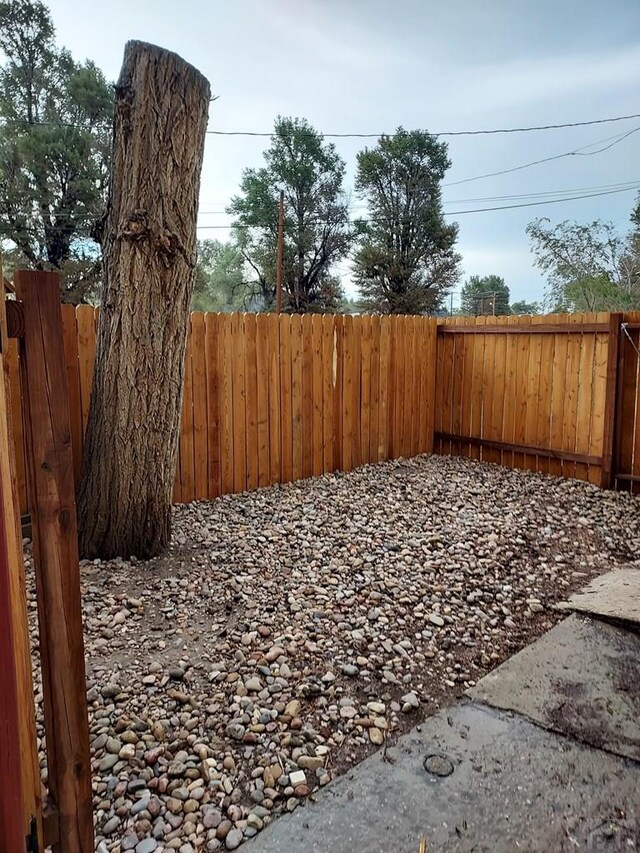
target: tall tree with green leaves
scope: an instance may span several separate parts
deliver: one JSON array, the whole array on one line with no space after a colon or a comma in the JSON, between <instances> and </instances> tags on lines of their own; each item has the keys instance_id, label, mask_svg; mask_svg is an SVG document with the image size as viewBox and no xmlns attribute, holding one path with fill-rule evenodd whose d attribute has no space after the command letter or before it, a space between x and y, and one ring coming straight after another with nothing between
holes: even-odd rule
<instances>
[{"instance_id":1,"label":"tall tree with green leaves","mask_svg":"<svg viewBox=\"0 0 640 853\"><path fill-rule=\"evenodd\" d=\"M205 311L224 312L242 310L256 310L260 305L246 281L245 262L241 249L234 243L215 240L199 240L195 285L192 300L192 309L196 311Z\"/></svg>"},{"instance_id":2,"label":"tall tree with green leaves","mask_svg":"<svg viewBox=\"0 0 640 853\"><path fill-rule=\"evenodd\" d=\"M612 223L600 220L585 224L567 221L552 225L549 219L537 219L527 226L527 233L532 241L532 250L536 257L535 265L546 274L548 283L546 297L547 306L554 311L581 312L631 310L640 307L640 245L637 228L629 234L621 234Z\"/></svg>"},{"instance_id":3,"label":"tall tree with green leaves","mask_svg":"<svg viewBox=\"0 0 640 853\"><path fill-rule=\"evenodd\" d=\"M533 302L528 302L524 300L520 300L511 304L510 309L510 313L514 315L537 315L541 313L541 306L537 301Z\"/></svg>"},{"instance_id":4,"label":"tall tree with green leaves","mask_svg":"<svg viewBox=\"0 0 640 853\"><path fill-rule=\"evenodd\" d=\"M283 308L290 311L305 312L334 310L342 295L338 280L331 272L335 264L347 255L353 239L353 230L349 218L348 200L343 189L345 164L332 144L326 144L322 136L304 119L277 117L271 146L264 153L265 167L244 170L239 195L234 198L228 210L234 216L238 243L253 274L252 284L266 311L273 307L275 300L279 192L283 189L285 202L283 269Z\"/></svg>"},{"instance_id":5,"label":"tall tree with green leaves","mask_svg":"<svg viewBox=\"0 0 640 853\"><path fill-rule=\"evenodd\" d=\"M99 280L100 250L92 235L92 229L104 211L110 152L113 92L101 71L92 62L76 63L68 51L56 47L54 26L48 9L40 0L6 0L0 3L0 49L5 58L0 70L0 242L10 249L10 261L14 264L61 271L63 299L74 302L85 301L95 294Z\"/></svg>"},{"instance_id":6,"label":"tall tree with green leaves","mask_svg":"<svg viewBox=\"0 0 640 853\"><path fill-rule=\"evenodd\" d=\"M360 223L360 244L354 260L355 279L362 295L362 305L366 309L382 313L424 314L435 311L459 276L459 256L454 249L458 231L458 224L445 222L442 207L440 183L450 165L446 144L425 131L406 131L400 126L394 135L380 137L375 148L362 150L357 157L356 193L368 204L368 217Z\"/></svg>"},{"instance_id":7,"label":"tall tree with green leaves","mask_svg":"<svg viewBox=\"0 0 640 853\"><path fill-rule=\"evenodd\" d=\"M509 288L502 277L493 274L485 276L472 275L464 284L461 291L461 313L468 316L497 315L507 315L512 312L509 305L510 297Z\"/></svg>"}]
</instances>

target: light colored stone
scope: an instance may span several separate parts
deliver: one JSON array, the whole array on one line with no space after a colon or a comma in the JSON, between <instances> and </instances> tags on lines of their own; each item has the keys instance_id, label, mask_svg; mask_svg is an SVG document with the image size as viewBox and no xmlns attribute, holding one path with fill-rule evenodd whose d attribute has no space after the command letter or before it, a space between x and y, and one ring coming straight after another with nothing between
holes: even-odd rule
<instances>
[{"instance_id":1,"label":"light colored stone","mask_svg":"<svg viewBox=\"0 0 640 853\"><path fill-rule=\"evenodd\" d=\"M380 745L384 743L384 735L382 731L378 728L374 726L368 729L369 738L372 743L376 745Z\"/></svg>"},{"instance_id":2,"label":"light colored stone","mask_svg":"<svg viewBox=\"0 0 640 853\"><path fill-rule=\"evenodd\" d=\"M299 771L294 771L289 774L289 781L291 785L295 787L297 785L306 783L306 774L301 770L297 770Z\"/></svg>"}]
</instances>

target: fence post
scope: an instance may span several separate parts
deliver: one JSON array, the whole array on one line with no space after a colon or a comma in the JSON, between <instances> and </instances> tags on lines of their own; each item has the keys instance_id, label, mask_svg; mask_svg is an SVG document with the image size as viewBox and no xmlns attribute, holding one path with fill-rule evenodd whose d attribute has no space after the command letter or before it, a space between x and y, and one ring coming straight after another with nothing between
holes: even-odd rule
<instances>
[{"instance_id":1,"label":"fence post","mask_svg":"<svg viewBox=\"0 0 640 853\"><path fill-rule=\"evenodd\" d=\"M0 263L0 425L0 777L3 781L3 790L0 799L0 851L24 850L25 838L29 837L43 849L41 830L40 780L36 744L35 714L26 598L15 463L6 357L9 332L15 334L17 329L7 329L5 294Z\"/></svg>"},{"instance_id":2,"label":"fence post","mask_svg":"<svg viewBox=\"0 0 640 853\"><path fill-rule=\"evenodd\" d=\"M618 371L620 347L620 334L623 315L617 312L610 314L609 321L607 368L604 413L604 426L601 480L600 484L602 488L610 489L613 485L614 479L613 463L615 439L617 431L616 418L617 405L616 404Z\"/></svg>"},{"instance_id":3,"label":"fence post","mask_svg":"<svg viewBox=\"0 0 640 853\"><path fill-rule=\"evenodd\" d=\"M73 464L58 277L55 273L22 271L15 274L16 295L24 305L24 336L21 342L21 368L30 510L33 534L33 553L37 591L49 787L52 802L58 813L58 838L48 839L55 853L94 853L89 740Z\"/></svg>"}]
</instances>

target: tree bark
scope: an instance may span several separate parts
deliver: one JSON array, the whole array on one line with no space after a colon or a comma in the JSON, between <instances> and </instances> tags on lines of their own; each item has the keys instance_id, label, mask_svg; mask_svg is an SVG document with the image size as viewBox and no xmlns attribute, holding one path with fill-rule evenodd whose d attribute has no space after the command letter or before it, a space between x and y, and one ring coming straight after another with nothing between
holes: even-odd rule
<instances>
[{"instance_id":1,"label":"tree bark","mask_svg":"<svg viewBox=\"0 0 640 853\"><path fill-rule=\"evenodd\" d=\"M162 552L169 543L171 528L171 504L181 415L185 349L191 299L195 277L197 208L210 94L209 81L177 55L152 45L134 41L126 45L122 70L117 85L110 189L103 244L104 278L93 385L78 499L80 552L84 557L152 557Z\"/></svg>"}]
</instances>

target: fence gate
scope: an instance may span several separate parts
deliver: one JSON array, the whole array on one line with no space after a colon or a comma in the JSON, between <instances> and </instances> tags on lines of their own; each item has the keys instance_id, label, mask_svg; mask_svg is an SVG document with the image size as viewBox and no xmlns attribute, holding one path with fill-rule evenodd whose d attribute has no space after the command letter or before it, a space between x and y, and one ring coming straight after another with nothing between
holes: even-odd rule
<instances>
[{"instance_id":1,"label":"fence gate","mask_svg":"<svg viewBox=\"0 0 640 853\"><path fill-rule=\"evenodd\" d=\"M466 456L511 467L587 480L607 488L612 486L617 363L622 315L605 313L581 315L552 315L536 317L503 317L459 318L439 323L438 330L435 452Z\"/></svg>"}]
</instances>

